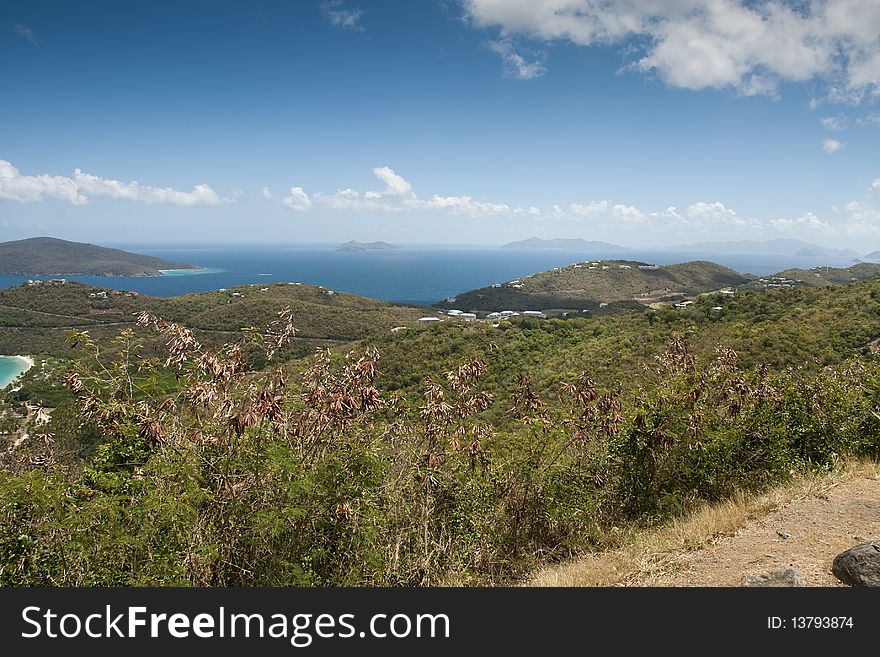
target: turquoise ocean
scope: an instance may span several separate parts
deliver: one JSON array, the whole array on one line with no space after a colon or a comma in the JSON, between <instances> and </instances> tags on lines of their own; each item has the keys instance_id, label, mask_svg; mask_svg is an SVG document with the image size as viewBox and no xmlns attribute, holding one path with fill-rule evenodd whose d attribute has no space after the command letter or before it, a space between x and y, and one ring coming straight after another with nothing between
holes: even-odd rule
<instances>
[{"instance_id":1,"label":"turquoise ocean","mask_svg":"<svg viewBox=\"0 0 880 657\"><path fill-rule=\"evenodd\" d=\"M0 356L0 388L4 388L29 367L24 360L15 356Z\"/></svg>"},{"instance_id":2,"label":"turquoise ocean","mask_svg":"<svg viewBox=\"0 0 880 657\"><path fill-rule=\"evenodd\" d=\"M398 249L357 252L338 252L333 245L182 245L175 247L138 244L114 244L114 246L135 252L200 266L202 270L169 272L162 276L128 277L71 276L66 278L106 288L132 290L144 294L164 297L249 284L265 284L273 282L303 282L392 302L419 305L427 305L468 290L506 281L537 272L590 259L617 258L663 265L692 260L710 260L744 273L765 275L793 267L808 268L818 266L846 267L854 263L846 258L761 254L716 255L709 253L654 251L634 251L611 253L557 250L516 250L493 247L439 247L406 246ZM0 288L19 285L29 277L0 275Z\"/></svg>"}]
</instances>

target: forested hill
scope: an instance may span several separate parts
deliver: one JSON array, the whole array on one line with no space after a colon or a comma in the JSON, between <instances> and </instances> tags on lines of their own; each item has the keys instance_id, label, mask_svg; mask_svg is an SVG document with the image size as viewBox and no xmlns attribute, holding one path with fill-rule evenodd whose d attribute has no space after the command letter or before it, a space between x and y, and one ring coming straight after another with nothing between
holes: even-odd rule
<instances>
[{"instance_id":1,"label":"forested hill","mask_svg":"<svg viewBox=\"0 0 880 657\"><path fill-rule=\"evenodd\" d=\"M138 276L159 274L160 270L175 269L197 269L195 265L179 263L111 248L100 247L92 244L74 242L48 237L37 237L0 243L0 274L7 275L59 276L80 275Z\"/></svg>"},{"instance_id":2,"label":"forested hill","mask_svg":"<svg viewBox=\"0 0 880 657\"><path fill-rule=\"evenodd\" d=\"M871 280L880 277L880 263L868 263L864 262L845 268L839 268L823 266L809 269L793 268L768 276L761 277L750 282L746 287L755 288L780 287L822 287L830 285L843 285Z\"/></svg>"},{"instance_id":3,"label":"forested hill","mask_svg":"<svg viewBox=\"0 0 880 657\"><path fill-rule=\"evenodd\" d=\"M26 285L0 290L0 353L48 353L60 356L69 356L66 340L71 327L87 330L97 339L114 335L127 326L134 326L138 312L146 311L193 329L201 342L219 344L238 339L244 327L264 327L276 318L283 308L290 306L302 352L310 352L315 346L364 338L378 331L387 331L399 325L415 326L425 310L397 305L311 285L288 283L279 283L263 286L251 285L168 298L157 298L119 290L103 289L69 281L62 285Z\"/></svg>"},{"instance_id":4,"label":"forested hill","mask_svg":"<svg viewBox=\"0 0 880 657\"><path fill-rule=\"evenodd\" d=\"M655 301L667 301L748 282L752 278L712 262L699 261L663 266L628 260L590 260L463 293L436 305L443 308L455 308L468 311L487 312L506 310L592 310L603 304L626 302L646 304Z\"/></svg>"}]
</instances>

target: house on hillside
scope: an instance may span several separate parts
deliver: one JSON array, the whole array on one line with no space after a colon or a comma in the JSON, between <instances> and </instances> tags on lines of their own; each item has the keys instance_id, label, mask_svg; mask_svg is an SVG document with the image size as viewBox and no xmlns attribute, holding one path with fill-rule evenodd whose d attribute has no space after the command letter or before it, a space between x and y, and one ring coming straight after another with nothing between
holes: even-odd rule
<instances>
[{"instance_id":1,"label":"house on hillside","mask_svg":"<svg viewBox=\"0 0 880 657\"><path fill-rule=\"evenodd\" d=\"M441 318L431 316L427 316L419 318L419 323L422 325L433 325L441 322Z\"/></svg>"},{"instance_id":2,"label":"house on hillside","mask_svg":"<svg viewBox=\"0 0 880 657\"><path fill-rule=\"evenodd\" d=\"M547 317L545 313L541 311L536 311L528 310L522 312L522 315L525 316L539 318L545 318Z\"/></svg>"}]
</instances>

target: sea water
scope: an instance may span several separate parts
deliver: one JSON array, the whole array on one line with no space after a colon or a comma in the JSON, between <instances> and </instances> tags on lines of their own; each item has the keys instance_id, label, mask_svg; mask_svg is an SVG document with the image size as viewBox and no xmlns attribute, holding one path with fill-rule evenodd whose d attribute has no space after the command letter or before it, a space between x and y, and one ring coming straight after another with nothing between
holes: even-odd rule
<instances>
[{"instance_id":1,"label":"sea water","mask_svg":"<svg viewBox=\"0 0 880 657\"><path fill-rule=\"evenodd\" d=\"M29 363L22 358L17 356L0 356L0 388L4 388L17 378L21 374L29 369Z\"/></svg>"},{"instance_id":2,"label":"sea water","mask_svg":"<svg viewBox=\"0 0 880 657\"><path fill-rule=\"evenodd\" d=\"M355 252L337 251L335 245L199 246L154 246L127 244L115 245L130 251L196 265L203 269L167 271L163 275L140 277L68 276L68 280L74 280L110 289L132 290L143 294L164 297L250 284L264 285L273 282L301 282L387 301L418 305L431 304L469 290L508 281L534 273L591 259L627 259L662 265L695 260L709 260L744 273L766 275L794 267L805 268L824 266L847 267L854 263L846 258L764 254L714 255L710 253L655 251L631 251L624 253L610 253L558 250L519 250L494 247L438 247L406 246L398 249ZM0 288L18 285L32 277L0 276Z\"/></svg>"}]
</instances>

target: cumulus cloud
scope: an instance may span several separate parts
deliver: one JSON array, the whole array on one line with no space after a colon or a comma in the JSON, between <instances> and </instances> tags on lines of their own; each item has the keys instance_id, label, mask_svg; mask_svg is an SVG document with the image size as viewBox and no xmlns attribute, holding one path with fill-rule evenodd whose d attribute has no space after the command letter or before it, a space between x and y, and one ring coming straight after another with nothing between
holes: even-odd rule
<instances>
[{"instance_id":1,"label":"cumulus cloud","mask_svg":"<svg viewBox=\"0 0 880 657\"><path fill-rule=\"evenodd\" d=\"M605 199L601 201L594 201L588 204L584 204L572 203L569 207L569 211L574 215L578 217L593 219L613 219L629 223L642 223L646 218L645 213L633 206L621 204L613 204Z\"/></svg>"},{"instance_id":2,"label":"cumulus cloud","mask_svg":"<svg viewBox=\"0 0 880 657\"><path fill-rule=\"evenodd\" d=\"M383 190L369 190L362 193L351 188L340 188L334 193L315 192L310 199L301 188L291 188L298 190L297 198L309 199L309 204L297 203L295 207L289 203L284 203L298 210L310 209L312 202L332 209L339 210L398 212L407 210L444 211L452 214L476 217L501 216L522 216L541 217L541 212L539 208L532 206L525 208L504 203L478 200L466 195L456 196L447 196L436 194L428 198L420 198L414 191L410 183L387 165L372 170L377 179L385 185Z\"/></svg>"},{"instance_id":3,"label":"cumulus cloud","mask_svg":"<svg viewBox=\"0 0 880 657\"><path fill-rule=\"evenodd\" d=\"M822 149L825 153L830 154L835 152L843 148L844 144L838 140L829 138L824 140L823 144Z\"/></svg>"},{"instance_id":4,"label":"cumulus cloud","mask_svg":"<svg viewBox=\"0 0 880 657\"><path fill-rule=\"evenodd\" d=\"M291 187L288 195L282 198L282 203L289 208L296 211L304 211L312 207L312 202L307 193L300 187Z\"/></svg>"},{"instance_id":5,"label":"cumulus cloud","mask_svg":"<svg viewBox=\"0 0 880 657\"><path fill-rule=\"evenodd\" d=\"M785 217L768 220L745 216L720 201L696 201L680 211L675 205L656 211L648 211L633 205L605 200L553 204L546 213L536 206L520 206L498 201L480 200L468 195L435 195L421 198L406 179L386 165L371 170L384 189L361 192L350 187L342 188L333 193L316 192L310 195L300 187L292 187L282 203L293 210L304 211L319 206L331 210L397 212L435 212L474 218L513 218L563 224L567 222L581 223L589 222L590 230L612 230L620 228L652 234L662 233L720 238L766 238L778 235L796 235L800 237L817 239L832 236L880 236L880 211L870 204L871 193L880 190L880 177L872 182L864 200L847 203L842 210L846 215L830 221L812 212L806 212L794 218Z\"/></svg>"},{"instance_id":6,"label":"cumulus cloud","mask_svg":"<svg viewBox=\"0 0 880 657\"><path fill-rule=\"evenodd\" d=\"M272 199L273 195L271 191L268 187L264 186L263 188L262 186L261 192L264 198L268 199Z\"/></svg>"},{"instance_id":7,"label":"cumulus cloud","mask_svg":"<svg viewBox=\"0 0 880 657\"><path fill-rule=\"evenodd\" d=\"M521 79L530 79L538 77L544 74L546 70L542 62L537 60L529 61L522 55L516 51L510 41L506 39L500 39L489 43L490 49L501 56L504 68L505 74Z\"/></svg>"},{"instance_id":8,"label":"cumulus cloud","mask_svg":"<svg viewBox=\"0 0 880 657\"><path fill-rule=\"evenodd\" d=\"M365 192L365 197L375 199L385 197L398 197L405 198L414 196L410 183L400 176L387 166L377 167L372 170L375 176L386 185L385 190L379 192L371 191Z\"/></svg>"},{"instance_id":9,"label":"cumulus cloud","mask_svg":"<svg viewBox=\"0 0 880 657\"><path fill-rule=\"evenodd\" d=\"M790 233L795 232L802 233L805 231L816 234L823 235L832 235L838 232L830 223L821 219L812 212L808 212L803 215L795 219L788 219L782 218L770 221L772 227L784 233Z\"/></svg>"},{"instance_id":10,"label":"cumulus cloud","mask_svg":"<svg viewBox=\"0 0 880 657\"><path fill-rule=\"evenodd\" d=\"M566 41L583 46L619 44L635 45L636 58L629 64L634 70L655 73L672 86L695 90L730 87L745 95L775 95L782 80L800 82L820 77L828 82L829 94L854 103L880 88L880 4L874 0L836 0L832 2L791 0L659 0L655 2L629 0L464 0L465 14L475 26L499 29L503 39L525 37L545 42Z\"/></svg>"},{"instance_id":11,"label":"cumulus cloud","mask_svg":"<svg viewBox=\"0 0 880 657\"><path fill-rule=\"evenodd\" d=\"M715 226L742 227L753 226L757 224L755 220L738 215L733 209L726 207L722 202L698 202L689 206L686 211L686 217L691 225L702 228L710 228Z\"/></svg>"},{"instance_id":12,"label":"cumulus cloud","mask_svg":"<svg viewBox=\"0 0 880 657\"><path fill-rule=\"evenodd\" d=\"M25 25L18 23L17 22L14 26L15 31L29 42L33 47L39 47L39 44L34 35L31 29Z\"/></svg>"},{"instance_id":13,"label":"cumulus cloud","mask_svg":"<svg viewBox=\"0 0 880 657\"><path fill-rule=\"evenodd\" d=\"M76 205L83 205L93 196L102 196L147 203L168 203L181 206L212 205L233 200L228 198L222 198L208 185L204 184L196 185L191 192L179 191L169 187L159 187L145 186L133 181L127 183L116 180L103 178L75 169L73 177L55 176L44 173L36 176L24 175L8 161L0 160L0 198L26 203L40 201L45 197L64 200Z\"/></svg>"},{"instance_id":14,"label":"cumulus cloud","mask_svg":"<svg viewBox=\"0 0 880 657\"><path fill-rule=\"evenodd\" d=\"M343 4L342 0L328 0L322 4L321 7L331 24L342 29L362 30L363 28L359 25L359 21L365 12L358 8L346 8Z\"/></svg>"}]
</instances>

